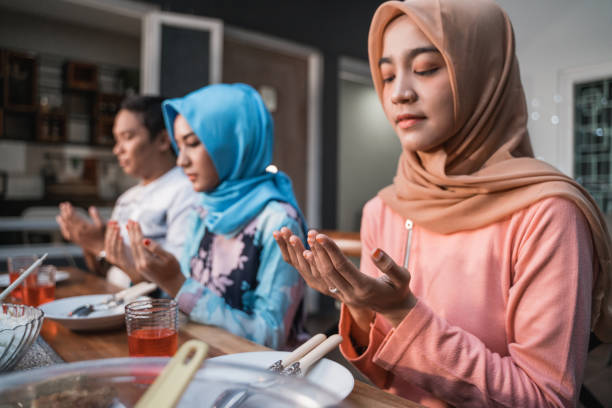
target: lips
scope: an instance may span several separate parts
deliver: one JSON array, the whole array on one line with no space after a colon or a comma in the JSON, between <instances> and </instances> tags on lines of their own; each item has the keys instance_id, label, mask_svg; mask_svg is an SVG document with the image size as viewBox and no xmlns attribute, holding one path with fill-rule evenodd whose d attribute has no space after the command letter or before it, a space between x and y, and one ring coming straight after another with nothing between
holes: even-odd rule
<instances>
[{"instance_id":1,"label":"lips","mask_svg":"<svg viewBox=\"0 0 612 408\"><path fill-rule=\"evenodd\" d=\"M186 174L186 175L190 181L194 182L197 178L197 174L193 173L188 173L190 174Z\"/></svg>"},{"instance_id":2,"label":"lips","mask_svg":"<svg viewBox=\"0 0 612 408\"><path fill-rule=\"evenodd\" d=\"M407 129L412 127L423 121L426 117L422 115L403 114L396 117L396 122L398 126L402 129Z\"/></svg>"}]
</instances>

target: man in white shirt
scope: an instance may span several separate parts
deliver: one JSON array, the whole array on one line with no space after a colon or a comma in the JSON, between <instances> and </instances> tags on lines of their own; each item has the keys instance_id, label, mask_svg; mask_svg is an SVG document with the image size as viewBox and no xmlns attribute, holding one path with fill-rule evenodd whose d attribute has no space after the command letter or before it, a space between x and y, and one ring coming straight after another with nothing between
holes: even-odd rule
<instances>
[{"instance_id":1,"label":"man in white shirt","mask_svg":"<svg viewBox=\"0 0 612 408\"><path fill-rule=\"evenodd\" d=\"M115 144L113 151L125 173L140 180L138 184L125 191L117 200L108 225L100 216L95 206L89 208L90 220L80 216L68 202L60 203L60 214L57 219L64 238L80 245L83 249L88 266L95 271L106 273L110 281L122 287L143 280L131 261L129 246L125 225L130 219L139 222L145 236L158 242L168 251L179 257L183 246L189 215L198 198L189 181L179 168L175 167L176 158L164 126L161 108L162 97L139 96L126 99L116 117L113 129ZM118 230L126 245L123 254L114 253L112 248L105 250L105 237L108 227L112 227L111 232ZM111 269L103 267L102 258L111 264Z\"/></svg>"}]
</instances>

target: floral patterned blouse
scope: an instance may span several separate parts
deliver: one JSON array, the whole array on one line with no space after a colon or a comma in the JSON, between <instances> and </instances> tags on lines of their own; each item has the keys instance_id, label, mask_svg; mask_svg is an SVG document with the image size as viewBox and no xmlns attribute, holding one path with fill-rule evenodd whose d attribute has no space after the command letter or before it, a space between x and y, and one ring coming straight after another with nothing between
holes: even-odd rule
<instances>
[{"instance_id":1,"label":"floral patterned blouse","mask_svg":"<svg viewBox=\"0 0 612 408\"><path fill-rule=\"evenodd\" d=\"M230 237L210 232L204 225L205 210L201 208L194 213L194 231L187 243L181 265L182 272L187 278L176 297L180 309L197 322L219 326L235 334L275 349L283 347L289 338L294 339L300 332L303 314L302 301L305 288L304 281L296 270L284 261L272 233L285 225L304 240L301 225L295 209L286 203L270 201L262 211L241 230Z\"/></svg>"}]
</instances>

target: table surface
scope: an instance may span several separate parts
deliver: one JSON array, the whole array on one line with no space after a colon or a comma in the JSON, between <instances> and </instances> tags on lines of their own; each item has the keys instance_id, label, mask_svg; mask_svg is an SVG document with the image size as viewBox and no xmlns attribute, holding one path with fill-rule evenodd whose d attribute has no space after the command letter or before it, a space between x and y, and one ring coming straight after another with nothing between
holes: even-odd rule
<instances>
[{"instance_id":1,"label":"table surface","mask_svg":"<svg viewBox=\"0 0 612 408\"><path fill-rule=\"evenodd\" d=\"M108 331L86 332L74 332L49 319L45 319L41 332L42 337L48 344L64 361L69 362L107 358L128 357L127 335L124 328ZM206 342L209 346L209 356L213 357L226 354L245 352L272 350L230 333L221 328L188 322L185 320L181 322L179 334L179 346L186 341L193 338ZM102 278L82 271L76 268L61 268L68 271L71 276L67 281L58 283L56 290L56 298L101 293L110 293L117 292L117 288ZM391 394L355 379L355 386L346 400L355 407L373 408L382 407L421 407L421 405Z\"/></svg>"}]
</instances>

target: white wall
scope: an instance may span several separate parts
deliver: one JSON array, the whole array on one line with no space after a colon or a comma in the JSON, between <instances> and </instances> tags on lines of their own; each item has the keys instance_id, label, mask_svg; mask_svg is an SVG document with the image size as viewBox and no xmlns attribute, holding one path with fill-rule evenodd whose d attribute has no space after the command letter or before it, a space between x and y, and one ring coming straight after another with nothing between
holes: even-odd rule
<instances>
[{"instance_id":1,"label":"white wall","mask_svg":"<svg viewBox=\"0 0 612 408\"><path fill-rule=\"evenodd\" d=\"M24 50L63 56L81 61L124 66L130 68L139 68L140 60L140 38L136 36L130 36L60 21L43 18L33 15L20 13L5 9L0 9L0 47L4 48Z\"/></svg>"},{"instance_id":2,"label":"white wall","mask_svg":"<svg viewBox=\"0 0 612 408\"><path fill-rule=\"evenodd\" d=\"M612 62L612 0L607 0L496 0L509 15L513 23L517 44L517 52L530 113L529 130L536 155L571 175L571 155L566 155L567 147L560 144L574 143L567 137L563 137L564 131L571 123L565 104L573 102L566 99L559 100L564 90L559 89L561 76L565 70L582 67L587 67ZM559 119L558 125L553 124L551 119L556 114ZM535 121L533 116L540 117Z\"/></svg>"},{"instance_id":3,"label":"white wall","mask_svg":"<svg viewBox=\"0 0 612 408\"><path fill-rule=\"evenodd\" d=\"M340 80L339 135L338 155L339 159L338 206L337 215L338 229L348 231L359 231L362 206L383 187L392 183L401 149L399 140L385 116L377 96L371 84Z\"/></svg>"}]
</instances>

